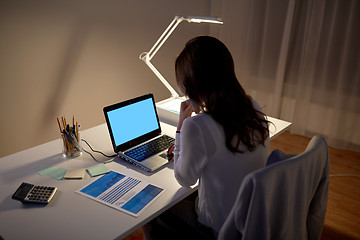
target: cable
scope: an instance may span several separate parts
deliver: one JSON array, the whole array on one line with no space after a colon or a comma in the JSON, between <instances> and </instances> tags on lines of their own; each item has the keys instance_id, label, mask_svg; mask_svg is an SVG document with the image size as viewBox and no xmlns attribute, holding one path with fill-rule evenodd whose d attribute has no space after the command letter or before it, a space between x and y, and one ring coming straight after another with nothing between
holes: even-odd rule
<instances>
[{"instance_id":1,"label":"cable","mask_svg":"<svg viewBox=\"0 0 360 240\"><path fill-rule=\"evenodd\" d=\"M89 152L82 148L83 151L91 156L93 159L94 160L97 162L102 163L107 163L113 161L114 159L107 160L103 161L98 160Z\"/></svg>"},{"instance_id":2,"label":"cable","mask_svg":"<svg viewBox=\"0 0 360 240\"><path fill-rule=\"evenodd\" d=\"M89 152L82 148L83 151L91 156L96 162L101 162L99 161Z\"/></svg>"},{"instance_id":3,"label":"cable","mask_svg":"<svg viewBox=\"0 0 360 240\"><path fill-rule=\"evenodd\" d=\"M88 147L94 152L101 154L106 157L111 158L113 158L117 156L116 154L110 156L105 154L104 153L100 151L94 150L91 146L85 139L80 139L84 142L85 142ZM104 163L105 162L110 162L114 160L115 159L112 159L104 161L100 161L95 158L91 153L87 151L83 148L82 149L83 151L91 156L95 161Z\"/></svg>"}]
</instances>

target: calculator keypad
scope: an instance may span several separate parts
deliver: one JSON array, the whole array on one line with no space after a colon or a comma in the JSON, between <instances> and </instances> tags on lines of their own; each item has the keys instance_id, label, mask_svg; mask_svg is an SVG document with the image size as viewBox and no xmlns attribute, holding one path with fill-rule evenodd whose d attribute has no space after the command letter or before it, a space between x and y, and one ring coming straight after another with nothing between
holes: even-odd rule
<instances>
[{"instance_id":1,"label":"calculator keypad","mask_svg":"<svg viewBox=\"0 0 360 240\"><path fill-rule=\"evenodd\" d=\"M41 186L34 186L24 199L25 201L43 203L48 203L54 195L56 190L57 189L53 187Z\"/></svg>"}]
</instances>

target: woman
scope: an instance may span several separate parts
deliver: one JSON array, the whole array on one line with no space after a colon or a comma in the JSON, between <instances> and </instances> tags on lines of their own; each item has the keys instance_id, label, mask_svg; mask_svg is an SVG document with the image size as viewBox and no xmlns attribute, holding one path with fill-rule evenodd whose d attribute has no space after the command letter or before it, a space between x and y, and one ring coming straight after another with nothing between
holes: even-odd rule
<instances>
[{"instance_id":1,"label":"woman","mask_svg":"<svg viewBox=\"0 0 360 240\"><path fill-rule=\"evenodd\" d=\"M181 220L191 227L189 231L185 231L183 226L179 228L178 235L187 238L185 234L205 236L210 228L216 236L234 204L238 190L244 177L249 173L265 166L268 153L269 134L268 123L258 104L247 95L235 76L234 63L231 54L224 44L215 38L207 36L200 36L189 41L176 60L175 68L178 87L189 100L182 102L175 140L174 157L174 170L177 181L184 187L189 187L193 185L199 180L197 205L188 198L160 217L174 231ZM199 113L191 118L193 112ZM174 217L179 219L173 221Z\"/></svg>"}]
</instances>

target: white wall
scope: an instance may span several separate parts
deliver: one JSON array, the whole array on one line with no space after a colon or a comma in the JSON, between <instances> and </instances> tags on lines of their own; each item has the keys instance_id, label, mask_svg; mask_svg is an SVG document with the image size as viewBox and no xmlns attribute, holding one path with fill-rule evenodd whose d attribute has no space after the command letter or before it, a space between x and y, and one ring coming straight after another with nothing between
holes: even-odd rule
<instances>
[{"instance_id":1,"label":"white wall","mask_svg":"<svg viewBox=\"0 0 360 240\"><path fill-rule=\"evenodd\" d=\"M151 0L120 0L116 1L92 0L55 1L41 0L21 1L0 1L0 105L1 109L0 130L0 157L4 156L59 138L59 131L56 120L57 117L65 116L70 120L74 114L81 125L82 130L104 123L102 108L107 105L136 96L150 92L154 93L157 102L171 95L145 64L138 58L141 53L149 49L171 21L175 15L210 15L210 1L204 0ZM185 21L176 30L152 61L177 90L174 77L174 60L186 41L195 36L209 33L208 25L189 24Z\"/></svg>"}]
</instances>

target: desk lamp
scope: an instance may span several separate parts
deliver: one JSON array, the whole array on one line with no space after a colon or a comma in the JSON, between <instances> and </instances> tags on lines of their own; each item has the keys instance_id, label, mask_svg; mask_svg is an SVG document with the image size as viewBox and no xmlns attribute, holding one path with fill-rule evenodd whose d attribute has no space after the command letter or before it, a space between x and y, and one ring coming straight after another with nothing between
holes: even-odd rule
<instances>
[{"instance_id":1,"label":"desk lamp","mask_svg":"<svg viewBox=\"0 0 360 240\"><path fill-rule=\"evenodd\" d=\"M167 118L171 118L170 123L173 123L177 121L180 107L180 103L184 100L184 98L180 98L179 95L155 67L151 62L151 60L171 34L180 23L185 20L190 23L208 23L223 24L222 19L218 17L204 16L190 16L186 17L176 16L175 17L154 45L148 52L144 52L138 57L145 62L148 66L171 93L171 97L158 103L157 102L157 107L165 110L165 111L169 111L177 114L173 116L167 116ZM159 114L161 118L162 113L160 109ZM169 115L165 112L162 114Z\"/></svg>"},{"instance_id":2,"label":"desk lamp","mask_svg":"<svg viewBox=\"0 0 360 240\"><path fill-rule=\"evenodd\" d=\"M212 23L223 24L221 18L215 17L194 16L190 16L186 18L180 16L176 16L160 37L156 42L152 48L147 52L142 53L139 58L144 61L165 86L170 91L172 98L176 98L180 96L178 94L171 86L151 62L151 61L154 56L178 25L180 23L185 20L189 22L190 23L204 23L202 22L208 23Z\"/></svg>"}]
</instances>

